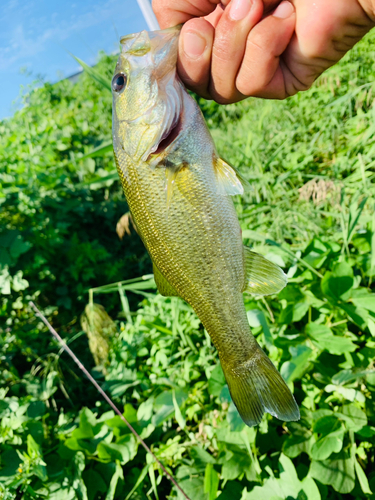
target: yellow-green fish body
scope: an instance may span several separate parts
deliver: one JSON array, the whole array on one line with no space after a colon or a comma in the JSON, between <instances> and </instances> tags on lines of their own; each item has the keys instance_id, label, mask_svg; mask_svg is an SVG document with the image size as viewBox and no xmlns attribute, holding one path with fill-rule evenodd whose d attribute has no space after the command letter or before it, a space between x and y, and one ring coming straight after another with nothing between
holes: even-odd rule
<instances>
[{"instance_id":1,"label":"yellow-green fish body","mask_svg":"<svg viewBox=\"0 0 375 500\"><path fill-rule=\"evenodd\" d=\"M253 425L259 422L264 410L287 421L299 419L298 408L287 386L251 334L242 295L244 290L265 294L281 289L286 283L285 277L279 268L243 246L240 227L232 200L229 195L243 192L241 180L234 170L218 157L213 142L198 106L185 90L175 74L177 51L178 29L171 29L158 32L142 33L122 38L122 48L112 85L114 90L113 126L114 148L117 165L128 204L139 233L153 261L155 278L159 291L166 296L180 296L192 306L211 337L218 352L232 398L246 424Z\"/></svg>"}]
</instances>

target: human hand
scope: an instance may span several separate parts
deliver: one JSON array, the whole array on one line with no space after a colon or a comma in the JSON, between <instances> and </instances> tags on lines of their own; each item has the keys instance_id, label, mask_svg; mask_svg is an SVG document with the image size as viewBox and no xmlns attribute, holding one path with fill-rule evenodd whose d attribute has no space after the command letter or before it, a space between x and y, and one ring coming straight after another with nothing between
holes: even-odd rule
<instances>
[{"instance_id":1,"label":"human hand","mask_svg":"<svg viewBox=\"0 0 375 500\"><path fill-rule=\"evenodd\" d=\"M179 48L178 73L186 86L200 95L223 104L239 101L249 96L278 99L283 99L300 91L308 89L320 74L333 65L375 25L375 0L293 0L289 1L271 0L221 0L178 0L153 0L153 7L162 29L184 22L180 37Z\"/></svg>"}]
</instances>

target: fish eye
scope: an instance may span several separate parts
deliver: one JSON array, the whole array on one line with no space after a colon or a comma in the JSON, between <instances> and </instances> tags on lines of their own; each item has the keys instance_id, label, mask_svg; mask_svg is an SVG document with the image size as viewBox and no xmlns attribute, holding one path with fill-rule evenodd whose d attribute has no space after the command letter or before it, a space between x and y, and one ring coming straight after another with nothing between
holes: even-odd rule
<instances>
[{"instance_id":1,"label":"fish eye","mask_svg":"<svg viewBox=\"0 0 375 500\"><path fill-rule=\"evenodd\" d=\"M122 73L118 73L113 77L112 82L112 90L117 93L120 93L125 89L127 81L127 76Z\"/></svg>"}]
</instances>

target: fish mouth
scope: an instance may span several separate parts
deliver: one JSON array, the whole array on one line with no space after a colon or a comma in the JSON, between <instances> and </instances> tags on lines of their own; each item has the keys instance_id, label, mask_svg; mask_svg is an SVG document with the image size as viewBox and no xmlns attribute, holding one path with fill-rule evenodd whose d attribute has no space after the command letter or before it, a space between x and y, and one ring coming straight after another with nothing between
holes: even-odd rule
<instances>
[{"instance_id":1,"label":"fish mouth","mask_svg":"<svg viewBox=\"0 0 375 500\"><path fill-rule=\"evenodd\" d=\"M180 133L182 126L182 120L180 114L169 129L164 132L159 143L156 148L153 152L149 156L158 155L162 153L173 143Z\"/></svg>"}]
</instances>

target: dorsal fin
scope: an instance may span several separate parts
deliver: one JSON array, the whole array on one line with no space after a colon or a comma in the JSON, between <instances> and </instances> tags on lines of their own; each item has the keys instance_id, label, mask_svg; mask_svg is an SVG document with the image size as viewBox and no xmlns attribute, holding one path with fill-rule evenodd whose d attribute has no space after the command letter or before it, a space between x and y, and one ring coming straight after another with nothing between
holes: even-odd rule
<instances>
[{"instance_id":1,"label":"dorsal fin","mask_svg":"<svg viewBox=\"0 0 375 500\"><path fill-rule=\"evenodd\" d=\"M229 165L226 161L218 157L214 157L214 167L218 182L219 190L219 194L235 195L240 194L242 195L250 186L246 179L233 167Z\"/></svg>"}]
</instances>

